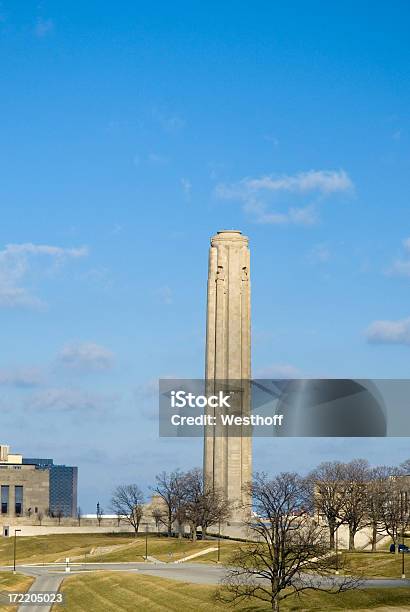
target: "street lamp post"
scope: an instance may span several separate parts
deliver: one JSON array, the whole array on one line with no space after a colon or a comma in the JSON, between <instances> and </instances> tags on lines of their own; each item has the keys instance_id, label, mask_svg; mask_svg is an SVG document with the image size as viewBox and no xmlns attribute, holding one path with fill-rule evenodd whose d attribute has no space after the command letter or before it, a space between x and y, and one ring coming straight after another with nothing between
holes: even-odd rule
<instances>
[{"instance_id":1,"label":"street lamp post","mask_svg":"<svg viewBox=\"0 0 410 612\"><path fill-rule=\"evenodd\" d=\"M219 520L218 529L218 549L217 562L219 565L220 561L220 542L221 532L220 534L221 528L221 523Z\"/></svg>"},{"instance_id":2,"label":"street lamp post","mask_svg":"<svg viewBox=\"0 0 410 612\"><path fill-rule=\"evenodd\" d=\"M338 561L338 527L336 528L335 541L335 554L336 552L335 561L335 575L337 575L339 574Z\"/></svg>"},{"instance_id":3,"label":"street lamp post","mask_svg":"<svg viewBox=\"0 0 410 612\"><path fill-rule=\"evenodd\" d=\"M401 491L400 494L401 517L402 529L402 573L401 578L405 580L405 556L404 558L405 553L404 544L405 546L404 531L405 531L404 526L404 513L406 509L404 507L404 491Z\"/></svg>"},{"instance_id":4,"label":"street lamp post","mask_svg":"<svg viewBox=\"0 0 410 612\"><path fill-rule=\"evenodd\" d=\"M21 529L15 529L14 532L14 555L13 570L14 575L16 572L16 546L17 532L21 532Z\"/></svg>"}]
</instances>

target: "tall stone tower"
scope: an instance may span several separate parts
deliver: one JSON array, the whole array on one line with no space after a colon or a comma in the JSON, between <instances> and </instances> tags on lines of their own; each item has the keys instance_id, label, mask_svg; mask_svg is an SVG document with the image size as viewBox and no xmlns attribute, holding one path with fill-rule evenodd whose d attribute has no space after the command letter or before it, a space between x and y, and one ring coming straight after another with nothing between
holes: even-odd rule
<instances>
[{"instance_id":1,"label":"tall stone tower","mask_svg":"<svg viewBox=\"0 0 410 612\"><path fill-rule=\"evenodd\" d=\"M223 230L212 237L209 255L208 289L207 302L206 367L206 378L208 391L219 385L220 381L249 381L251 374L250 345L250 256L247 237L236 230ZM220 426L208 426L205 431L204 448L204 474L207 485L224 492L231 504L233 519L243 517L243 512L238 509L241 504L248 502L247 496L243 494L242 486L251 480L252 466L251 433L249 427L242 427L233 437ZM249 393L245 391L241 396L236 407L236 414L249 415L250 405Z\"/></svg>"}]
</instances>

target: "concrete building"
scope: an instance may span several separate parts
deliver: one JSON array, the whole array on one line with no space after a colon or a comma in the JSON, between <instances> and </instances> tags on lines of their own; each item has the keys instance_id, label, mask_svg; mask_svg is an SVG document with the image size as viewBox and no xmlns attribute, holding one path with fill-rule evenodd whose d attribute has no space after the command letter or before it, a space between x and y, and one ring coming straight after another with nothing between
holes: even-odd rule
<instances>
[{"instance_id":1,"label":"concrete building","mask_svg":"<svg viewBox=\"0 0 410 612\"><path fill-rule=\"evenodd\" d=\"M49 496L49 506L50 514L56 516L61 515L67 517L76 516L77 512L77 496L78 474L78 468L73 466L59 465L54 464L53 459L31 458L23 458L23 464L30 464L35 465L38 469L47 470L49 474L50 491Z\"/></svg>"},{"instance_id":2,"label":"concrete building","mask_svg":"<svg viewBox=\"0 0 410 612\"><path fill-rule=\"evenodd\" d=\"M207 392L212 393L221 385L243 385L243 392L239 393L235 411L242 416L247 416L250 411L249 380L251 376L250 305L250 256L247 237L235 230L224 230L212 237L209 255L206 349L206 376ZM243 517L240 507L250 501L243 491L243 486L251 481L252 467L252 441L250 427L244 428L234 436L229 436L227 432L213 425L206 427L204 443L204 472L207 485L224 493L230 502L233 513L233 520Z\"/></svg>"},{"instance_id":3,"label":"concrete building","mask_svg":"<svg viewBox=\"0 0 410 612\"><path fill-rule=\"evenodd\" d=\"M48 514L67 516L75 516L77 507L77 467L54 465L52 458L46 460L25 458L20 454L11 454L9 445L0 445L0 521L6 522L15 517L36 517Z\"/></svg>"}]
</instances>

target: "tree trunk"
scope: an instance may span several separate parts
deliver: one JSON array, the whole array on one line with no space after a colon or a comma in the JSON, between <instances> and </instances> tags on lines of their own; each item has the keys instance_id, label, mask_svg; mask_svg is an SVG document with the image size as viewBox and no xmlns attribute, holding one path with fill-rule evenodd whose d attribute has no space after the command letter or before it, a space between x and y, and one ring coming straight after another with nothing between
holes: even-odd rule
<instances>
[{"instance_id":1,"label":"tree trunk","mask_svg":"<svg viewBox=\"0 0 410 612\"><path fill-rule=\"evenodd\" d=\"M331 523L329 523L329 527L330 535L329 537L330 541L330 549L334 550L335 548L335 525Z\"/></svg>"},{"instance_id":2,"label":"tree trunk","mask_svg":"<svg viewBox=\"0 0 410 612\"><path fill-rule=\"evenodd\" d=\"M352 528L349 527L349 551L351 551L355 550L355 545L354 541L355 533Z\"/></svg>"},{"instance_id":3,"label":"tree trunk","mask_svg":"<svg viewBox=\"0 0 410 612\"><path fill-rule=\"evenodd\" d=\"M372 530L372 552L376 552L377 542L377 526L375 525L373 525Z\"/></svg>"}]
</instances>

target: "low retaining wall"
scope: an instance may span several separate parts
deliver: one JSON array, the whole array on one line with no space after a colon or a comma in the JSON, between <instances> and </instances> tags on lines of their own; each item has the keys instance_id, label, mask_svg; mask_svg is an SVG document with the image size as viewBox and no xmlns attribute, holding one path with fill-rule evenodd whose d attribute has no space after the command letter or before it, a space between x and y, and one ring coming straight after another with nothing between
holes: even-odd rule
<instances>
[{"instance_id":1,"label":"low retaining wall","mask_svg":"<svg viewBox=\"0 0 410 612\"><path fill-rule=\"evenodd\" d=\"M66 526L62 525L58 526L52 525L10 525L8 532L8 536L10 537L14 536L14 530L19 529L18 537L31 536L38 536L56 534L72 534L107 533L133 533L134 529L130 526L122 525L119 527L107 526L103 527L87 526Z\"/></svg>"}]
</instances>

